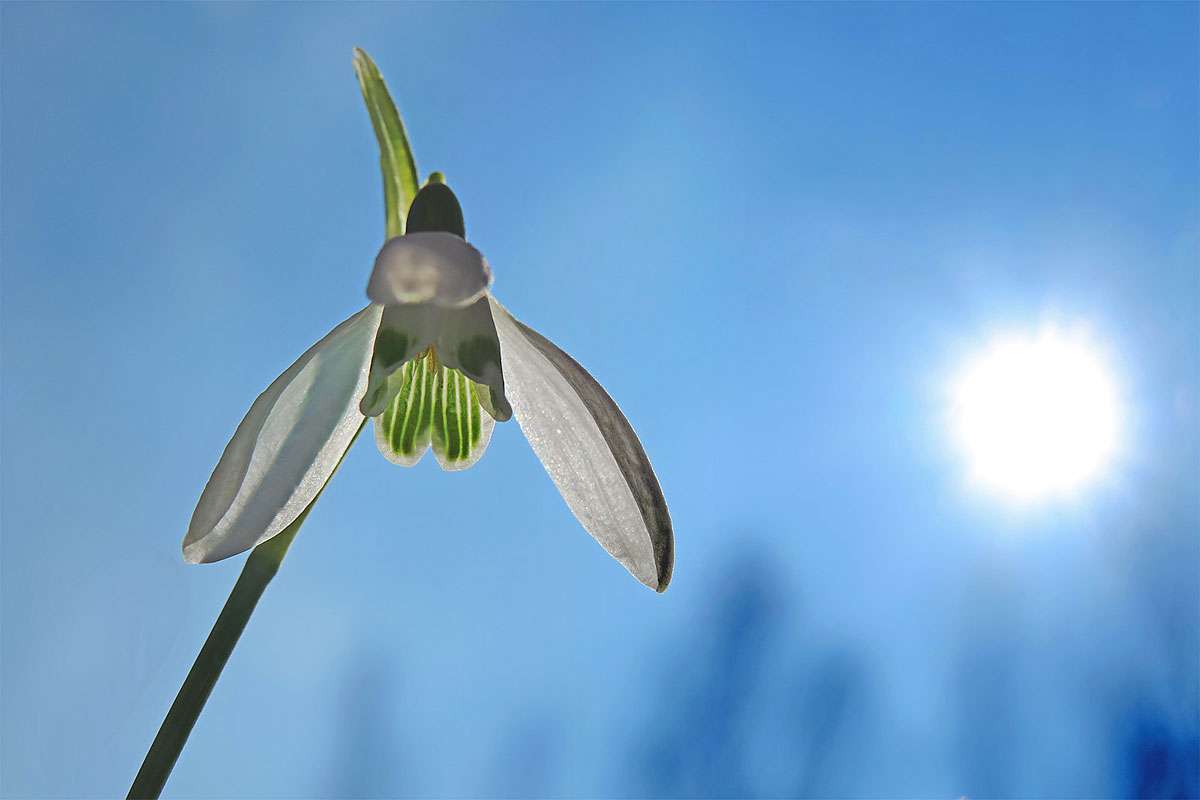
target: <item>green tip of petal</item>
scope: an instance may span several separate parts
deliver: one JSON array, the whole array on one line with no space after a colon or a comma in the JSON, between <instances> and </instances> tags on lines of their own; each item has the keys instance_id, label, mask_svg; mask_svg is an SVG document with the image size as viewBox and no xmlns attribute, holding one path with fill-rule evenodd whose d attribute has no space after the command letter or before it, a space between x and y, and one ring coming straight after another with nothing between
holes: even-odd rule
<instances>
[{"instance_id":1,"label":"green tip of petal","mask_svg":"<svg viewBox=\"0 0 1200 800\"><path fill-rule=\"evenodd\" d=\"M440 171L435 171L430 173L427 180L427 184L431 184L435 183L440 184L446 184L445 174Z\"/></svg>"}]
</instances>

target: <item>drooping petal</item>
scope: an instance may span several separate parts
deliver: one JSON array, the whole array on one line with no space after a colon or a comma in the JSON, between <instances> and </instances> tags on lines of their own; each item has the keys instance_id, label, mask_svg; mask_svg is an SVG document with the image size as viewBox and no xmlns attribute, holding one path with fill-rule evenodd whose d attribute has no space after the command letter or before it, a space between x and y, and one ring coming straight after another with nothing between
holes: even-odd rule
<instances>
[{"instance_id":1,"label":"drooping petal","mask_svg":"<svg viewBox=\"0 0 1200 800\"><path fill-rule=\"evenodd\" d=\"M500 342L507 395L520 427L573 513L587 531L641 582L660 592L665 590L671 578L674 550L672 525L659 484L638 438L620 410L596 380L573 359L535 331L512 317L495 299L489 297Z\"/></svg>"},{"instance_id":2,"label":"drooping petal","mask_svg":"<svg viewBox=\"0 0 1200 800\"><path fill-rule=\"evenodd\" d=\"M495 421L505 421L511 417L511 410L505 397L499 344L488 299L482 298L470 306L459 309L440 308L431 304L398 305L385 307L375 343L368 386L360 405L363 415L374 417L380 415L393 401L402 384L393 374L405 363L417 357L431 345L436 345L437 361L461 372L472 381L483 385L478 397Z\"/></svg>"},{"instance_id":3,"label":"drooping petal","mask_svg":"<svg viewBox=\"0 0 1200 800\"><path fill-rule=\"evenodd\" d=\"M212 562L240 553L278 534L302 512L326 484L364 420L357 405L366 384L372 348L382 309L372 304L344 321L297 360L256 399L227 446L201 496L183 543L184 557L191 562Z\"/></svg>"},{"instance_id":4,"label":"drooping petal","mask_svg":"<svg viewBox=\"0 0 1200 800\"><path fill-rule=\"evenodd\" d=\"M458 371L439 364L435 356L430 354L407 363L389 379L399 385L393 400L375 422L376 443L381 453L392 462L405 466L415 466L432 443L435 455L442 468L451 471L462 470L476 463L486 450L495 422L481 406L481 395L487 389L475 383Z\"/></svg>"},{"instance_id":5,"label":"drooping petal","mask_svg":"<svg viewBox=\"0 0 1200 800\"><path fill-rule=\"evenodd\" d=\"M444 310L429 304L385 306L375 339L367 388L360 402L360 410L364 416L374 417L384 412L400 388L400 382L390 379L400 367L427 349L436 339L441 317Z\"/></svg>"},{"instance_id":6,"label":"drooping petal","mask_svg":"<svg viewBox=\"0 0 1200 800\"><path fill-rule=\"evenodd\" d=\"M434 408L434 394L438 380L438 371L428 365L426 357L409 362L390 376L389 381L396 384L394 398L375 420L376 444L381 453L391 462L405 466L412 466L418 463L430 445Z\"/></svg>"},{"instance_id":7,"label":"drooping petal","mask_svg":"<svg viewBox=\"0 0 1200 800\"><path fill-rule=\"evenodd\" d=\"M480 252L462 238L452 233L435 231L413 233L390 239L379 252L368 284L367 293L372 302L387 305L429 303L443 307L462 307L472 303L483 295L491 281L490 268Z\"/></svg>"},{"instance_id":8,"label":"drooping petal","mask_svg":"<svg viewBox=\"0 0 1200 800\"><path fill-rule=\"evenodd\" d=\"M475 383L456 370L443 366L440 371L438 384L435 390L432 435L433 450L440 466L447 471L463 470L473 465L481 458L489 443L495 422L481 407Z\"/></svg>"},{"instance_id":9,"label":"drooping petal","mask_svg":"<svg viewBox=\"0 0 1200 800\"><path fill-rule=\"evenodd\" d=\"M489 300L484 296L468 307L442 311L438 325L437 348L439 359L447 365L460 371L473 381L487 387L485 406L496 421L507 421L512 413L505 394L499 342Z\"/></svg>"}]
</instances>

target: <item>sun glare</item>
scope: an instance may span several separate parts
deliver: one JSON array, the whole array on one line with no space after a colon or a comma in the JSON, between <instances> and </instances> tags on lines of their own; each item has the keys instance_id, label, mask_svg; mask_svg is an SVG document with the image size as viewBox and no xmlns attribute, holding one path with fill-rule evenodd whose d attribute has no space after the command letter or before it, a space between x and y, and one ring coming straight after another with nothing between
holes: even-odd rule
<instances>
[{"instance_id":1,"label":"sun glare","mask_svg":"<svg viewBox=\"0 0 1200 800\"><path fill-rule=\"evenodd\" d=\"M1105 363L1087 342L1049 328L1034 336L999 338L967 364L954 386L954 433L970 464L971 480L1016 499L1029 500L1068 493L1098 476L1115 452L1119 436L1120 414L1115 388Z\"/></svg>"}]
</instances>

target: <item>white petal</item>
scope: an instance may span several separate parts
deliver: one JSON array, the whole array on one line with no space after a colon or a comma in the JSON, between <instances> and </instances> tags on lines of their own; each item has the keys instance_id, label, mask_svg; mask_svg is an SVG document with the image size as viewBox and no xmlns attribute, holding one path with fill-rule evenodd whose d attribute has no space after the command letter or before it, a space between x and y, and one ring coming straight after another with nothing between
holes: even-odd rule
<instances>
[{"instance_id":1,"label":"white petal","mask_svg":"<svg viewBox=\"0 0 1200 800\"><path fill-rule=\"evenodd\" d=\"M427 359L423 357L405 364L388 378L389 387L387 391L389 399L384 410L373 419L377 448L386 459L401 466L410 467L418 463L430 446L435 391L440 371L431 369Z\"/></svg>"},{"instance_id":2,"label":"white petal","mask_svg":"<svg viewBox=\"0 0 1200 800\"><path fill-rule=\"evenodd\" d=\"M183 544L185 558L192 563L218 561L244 551L280 533L306 508L328 480L364 421L357 404L366 386L372 348L382 309L372 304L342 323L299 358L257 398L230 441L201 496Z\"/></svg>"},{"instance_id":3,"label":"white petal","mask_svg":"<svg viewBox=\"0 0 1200 800\"><path fill-rule=\"evenodd\" d=\"M671 577L674 549L671 522L659 485L639 440L620 410L599 384L580 365L546 339L511 316L498 302L491 298L495 326L499 336L506 393L520 427L573 513L586 530L643 584L663 592Z\"/></svg>"},{"instance_id":4,"label":"white petal","mask_svg":"<svg viewBox=\"0 0 1200 800\"><path fill-rule=\"evenodd\" d=\"M391 402L400 387L399 381L391 379L396 371L435 341L442 316L449 311L430 304L409 304L384 307L375 340L367 388L360 402L360 410L365 416L374 417L382 413Z\"/></svg>"},{"instance_id":5,"label":"white petal","mask_svg":"<svg viewBox=\"0 0 1200 800\"><path fill-rule=\"evenodd\" d=\"M477 463L487 448L496 422L481 406L478 393L483 388L456 370L443 366L435 389L431 431L431 441L435 457L442 469L448 471L461 471Z\"/></svg>"},{"instance_id":6,"label":"white petal","mask_svg":"<svg viewBox=\"0 0 1200 800\"><path fill-rule=\"evenodd\" d=\"M489 391L487 401L489 412L498 421L505 421L511 417L511 410L506 399L499 343L489 299L485 297L464 308L442 311L438 325L437 350L440 360L449 367L459 370L473 381L487 387Z\"/></svg>"},{"instance_id":7,"label":"white petal","mask_svg":"<svg viewBox=\"0 0 1200 800\"><path fill-rule=\"evenodd\" d=\"M377 257L366 291L372 302L388 305L429 302L442 307L460 307L470 304L481 297L491 282L490 268L480 252L460 237L448 232L418 232L390 239L383 247Z\"/></svg>"},{"instance_id":8,"label":"white petal","mask_svg":"<svg viewBox=\"0 0 1200 800\"><path fill-rule=\"evenodd\" d=\"M376 337L368 386L360 403L360 409L365 416L377 417L391 405L402 383L394 374L401 367L434 343L440 361L487 388L481 399L495 420L504 421L511 417L511 411L505 398L499 346L488 299L484 297L463 308L446 308L427 303L386 306Z\"/></svg>"}]
</instances>

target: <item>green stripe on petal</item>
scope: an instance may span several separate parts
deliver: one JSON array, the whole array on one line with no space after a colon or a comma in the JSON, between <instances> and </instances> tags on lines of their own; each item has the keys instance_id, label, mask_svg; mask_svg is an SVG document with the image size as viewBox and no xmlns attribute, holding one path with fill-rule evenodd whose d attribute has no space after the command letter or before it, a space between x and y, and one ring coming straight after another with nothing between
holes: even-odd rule
<instances>
[{"instance_id":1,"label":"green stripe on petal","mask_svg":"<svg viewBox=\"0 0 1200 800\"><path fill-rule=\"evenodd\" d=\"M432 417L432 390L437 382L428 358L424 357L409 362L389 377L389 391L396 391L384 412L377 417L375 423L376 443L380 451L389 461L405 466L414 466L429 448Z\"/></svg>"},{"instance_id":2,"label":"green stripe on petal","mask_svg":"<svg viewBox=\"0 0 1200 800\"><path fill-rule=\"evenodd\" d=\"M428 426L421 431L419 421L421 402L419 377L417 373L425 371L423 359L409 362L388 378L389 392L394 391L394 395L384 412L375 419L375 430L377 446L382 454L391 461L406 466L411 466L417 463L429 447Z\"/></svg>"},{"instance_id":3,"label":"green stripe on petal","mask_svg":"<svg viewBox=\"0 0 1200 800\"><path fill-rule=\"evenodd\" d=\"M459 404L459 387L456 373L444 367L439 372L439 382L435 395L433 439L435 446L435 454L440 455L439 462L446 464L460 460L461 420Z\"/></svg>"},{"instance_id":4,"label":"green stripe on petal","mask_svg":"<svg viewBox=\"0 0 1200 800\"><path fill-rule=\"evenodd\" d=\"M435 456L443 469L451 471L466 469L478 461L488 447L495 420L482 409L480 387L457 370L443 366L439 370L439 381L434 397L435 404L433 418L432 443Z\"/></svg>"},{"instance_id":5,"label":"green stripe on petal","mask_svg":"<svg viewBox=\"0 0 1200 800\"><path fill-rule=\"evenodd\" d=\"M432 443L436 459L444 469L454 471L465 469L477 462L487 448L495 422L484 406L486 388L474 383L457 370L441 365L432 352L406 364L390 376L388 391L394 394L386 409L375 420L376 443L380 451L389 461L405 466L415 466Z\"/></svg>"}]
</instances>

